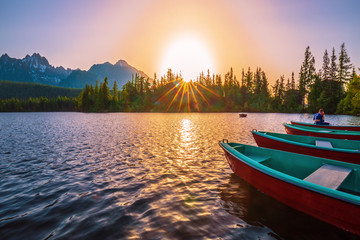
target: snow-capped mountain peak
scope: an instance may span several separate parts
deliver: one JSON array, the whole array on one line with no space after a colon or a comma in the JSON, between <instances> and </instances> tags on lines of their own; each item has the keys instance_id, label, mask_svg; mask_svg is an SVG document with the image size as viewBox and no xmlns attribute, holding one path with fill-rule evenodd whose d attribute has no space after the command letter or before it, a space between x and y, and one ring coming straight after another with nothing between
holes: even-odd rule
<instances>
[{"instance_id":1,"label":"snow-capped mountain peak","mask_svg":"<svg viewBox=\"0 0 360 240\"><path fill-rule=\"evenodd\" d=\"M5 54L0 57L0 79L4 79L8 80L28 82L34 82L48 84L57 84L63 79L67 77L72 71L70 68L66 70L61 67L55 68L51 65L49 63L47 59L38 53L35 53L31 55L27 55L22 59L12 58Z\"/></svg>"},{"instance_id":2,"label":"snow-capped mountain peak","mask_svg":"<svg viewBox=\"0 0 360 240\"><path fill-rule=\"evenodd\" d=\"M121 67L129 67L130 65L124 60L120 60L114 64L117 65Z\"/></svg>"},{"instance_id":3,"label":"snow-capped mountain peak","mask_svg":"<svg viewBox=\"0 0 360 240\"><path fill-rule=\"evenodd\" d=\"M22 62L29 65L32 68L37 69L41 72L45 72L45 70L49 67L51 67L48 61L45 57L43 57L38 53L34 53L32 56L26 55L26 57L22 59Z\"/></svg>"},{"instance_id":4,"label":"snow-capped mountain peak","mask_svg":"<svg viewBox=\"0 0 360 240\"><path fill-rule=\"evenodd\" d=\"M143 72L138 70L130 65L124 60L119 60L114 65L108 62L101 64L95 64L87 71L66 69L60 66L55 68L54 66L50 65L47 59L38 53L35 53L31 55L27 55L21 59L12 58L5 54L0 57L0 80L7 80L19 82L30 82L74 88L83 88L87 84L95 86L97 80L102 81L106 76L108 79L109 86L112 86L116 80L119 87L123 86L127 81L131 81L134 77L137 74L145 78L150 78Z\"/></svg>"}]
</instances>

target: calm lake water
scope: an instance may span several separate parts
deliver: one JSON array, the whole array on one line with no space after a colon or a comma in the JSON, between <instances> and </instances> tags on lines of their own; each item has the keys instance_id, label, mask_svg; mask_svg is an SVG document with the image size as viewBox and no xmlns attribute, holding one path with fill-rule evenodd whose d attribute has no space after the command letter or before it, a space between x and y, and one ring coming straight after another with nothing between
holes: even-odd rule
<instances>
[{"instance_id":1,"label":"calm lake water","mask_svg":"<svg viewBox=\"0 0 360 240\"><path fill-rule=\"evenodd\" d=\"M224 138L237 142L256 145L249 130L255 129L285 133L281 123L294 120L311 122L312 114L262 114L250 113L247 118L240 118L236 113L185 114L131 113L87 114L83 113L0 113L0 239L231 239L357 239L357 237L292 209L261 193L232 173L217 142ZM326 120L334 124L360 124L360 117L327 115Z\"/></svg>"}]
</instances>

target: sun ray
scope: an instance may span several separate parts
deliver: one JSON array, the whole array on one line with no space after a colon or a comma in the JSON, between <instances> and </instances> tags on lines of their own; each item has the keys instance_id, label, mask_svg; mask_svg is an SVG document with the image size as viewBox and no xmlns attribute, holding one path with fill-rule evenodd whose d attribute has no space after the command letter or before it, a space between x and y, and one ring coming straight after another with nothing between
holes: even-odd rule
<instances>
[{"instance_id":1,"label":"sun ray","mask_svg":"<svg viewBox=\"0 0 360 240\"><path fill-rule=\"evenodd\" d=\"M187 83L182 82L183 86L184 85L181 98L179 106L178 112L180 112L183 99L185 91L186 85L187 87Z\"/></svg>"},{"instance_id":2,"label":"sun ray","mask_svg":"<svg viewBox=\"0 0 360 240\"><path fill-rule=\"evenodd\" d=\"M183 83L181 86L180 84L180 86L174 97L168 107L166 111L167 112L170 108L174 101L177 97L181 89L184 85Z\"/></svg>"},{"instance_id":3,"label":"sun ray","mask_svg":"<svg viewBox=\"0 0 360 240\"><path fill-rule=\"evenodd\" d=\"M210 89L206 87L200 83L198 83L198 85L211 93L220 98L222 97L220 96Z\"/></svg>"},{"instance_id":4,"label":"sun ray","mask_svg":"<svg viewBox=\"0 0 360 240\"><path fill-rule=\"evenodd\" d=\"M209 106L211 106L207 99L205 97L197 87L197 86L194 85L194 87L195 89L204 100L208 105Z\"/></svg>"},{"instance_id":5,"label":"sun ray","mask_svg":"<svg viewBox=\"0 0 360 240\"><path fill-rule=\"evenodd\" d=\"M190 112L190 100L189 89L189 85L187 82L186 86L187 90L187 95L188 103L187 101L188 105L188 112Z\"/></svg>"},{"instance_id":6,"label":"sun ray","mask_svg":"<svg viewBox=\"0 0 360 240\"><path fill-rule=\"evenodd\" d=\"M159 98L157 102L159 102L166 96L176 88L177 86L176 85L167 92Z\"/></svg>"},{"instance_id":7,"label":"sun ray","mask_svg":"<svg viewBox=\"0 0 360 240\"><path fill-rule=\"evenodd\" d=\"M215 96L221 100L225 100L220 96L213 90L207 87L200 83L191 81L189 82L184 81L182 78L177 78L167 83L175 85L157 100L155 104L161 103L165 108L166 101L163 100L167 96L171 96L167 98L169 102L172 97L170 104L166 107L166 112L168 112L175 102L179 102L179 105L172 110L179 112L181 111L183 106L185 113L187 107L187 113L192 111L191 107L192 105L191 101L194 101L195 105L195 109L200 113L200 108L203 103L198 101L199 97L195 96L198 94L200 95L200 98L206 102L207 106L212 107L210 102L212 98L211 95ZM211 94L206 95L204 91L206 91ZM207 97L211 97L208 101ZM175 91L176 87L179 89ZM187 99L187 105L185 102Z\"/></svg>"},{"instance_id":8,"label":"sun ray","mask_svg":"<svg viewBox=\"0 0 360 240\"><path fill-rule=\"evenodd\" d=\"M190 82L189 86L193 97L195 102L195 105L198 111L199 113L200 111L197 100L192 88L192 83Z\"/></svg>"}]
</instances>

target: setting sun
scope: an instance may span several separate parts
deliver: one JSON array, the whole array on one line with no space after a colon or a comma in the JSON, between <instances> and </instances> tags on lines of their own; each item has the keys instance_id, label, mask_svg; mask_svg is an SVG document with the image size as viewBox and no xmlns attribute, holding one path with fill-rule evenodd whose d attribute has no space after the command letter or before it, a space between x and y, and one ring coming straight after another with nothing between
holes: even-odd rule
<instances>
[{"instance_id":1,"label":"setting sun","mask_svg":"<svg viewBox=\"0 0 360 240\"><path fill-rule=\"evenodd\" d=\"M165 75L167 71L170 67L175 73L181 73L181 74L185 81L195 80L201 71L205 73L208 69L212 72L214 72L214 61L212 56L209 50L204 42L197 38L193 37L183 37L175 40L168 45L165 49L161 62L160 67L160 71L161 75Z\"/></svg>"}]
</instances>

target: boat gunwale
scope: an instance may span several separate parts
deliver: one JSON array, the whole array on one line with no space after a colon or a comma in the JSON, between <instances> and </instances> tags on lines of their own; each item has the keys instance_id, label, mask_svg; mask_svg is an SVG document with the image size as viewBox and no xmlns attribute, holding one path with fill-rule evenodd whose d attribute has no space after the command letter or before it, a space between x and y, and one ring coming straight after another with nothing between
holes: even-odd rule
<instances>
[{"instance_id":1,"label":"boat gunwale","mask_svg":"<svg viewBox=\"0 0 360 240\"><path fill-rule=\"evenodd\" d=\"M360 128L360 126L358 125L320 125L322 124L317 125L312 123L303 122L295 121L290 121L290 124L303 126L307 126L312 127L312 126L318 128L326 128L327 126L336 127L334 128L329 128L327 129L340 130L344 130L340 128ZM350 129L349 131L351 131Z\"/></svg>"},{"instance_id":2,"label":"boat gunwale","mask_svg":"<svg viewBox=\"0 0 360 240\"><path fill-rule=\"evenodd\" d=\"M332 148L321 146L319 146L303 143L290 140L286 140L282 138L277 137L265 134L263 134L268 132L260 131L250 131L254 134L260 133L257 135L261 136L265 136L268 138L285 143L289 143L290 142L291 144L298 145L304 147L310 147L316 149L320 149L337 152L355 153L360 154L360 151L358 150L351 149L337 148ZM334 140L333 138L329 138L313 137L313 138L325 139L329 139L329 141ZM358 140L354 140L340 139L343 140L352 141L356 141ZM300 136L301 138L301 135L293 135L296 136ZM311 137L313 136L305 136L307 137ZM334 139L337 140L339 139Z\"/></svg>"},{"instance_id":3,"label":"boat gunwale","mask_svg":"<svg viewBox=\"0 0 360 240\"><path fill-rule=\"evenodd\" d=\"M332 189L294 177L288 174L283 173L259 163L247 156L241 153L230 146L229 143L226 143L219 141L219 144L223 149L234 157L239 161L241 161L245 164L263 173L272 177L304 189L336 199L350 203L355 205L360 206L360 196ZM334 160L326 159L327 160L335 163L334 165L340 166L345 165L355 165L357 164L345 163ZM275 151L286 152L284 151L271 149L269 150ZM238 144L244 146L249 146L254 147L254 146L242 144ZM357 171L357 168L352 167L353 171ZM268 148L257 147L262 149L266 149ZM313 156L302 155L307 157L311 157ZM293 154L301 155L296 153L290 153ZM340 162L341 164L335 164Z\"/></svg>"},{"instance_id":4,"label":"boat gunwale","mask_svg":"<svg viewBox=\"0 0 360 240\"><path fill-rule=\"evenodd\" d=\"M341 130L337 129L321 128L314 127L308 126L295 125L293 124L283 123L284 128L285 127L292 128L299 131L312 132L324 134L340 135L347 136L360 136L360 132L359 131ZM327 132L321 132L323 131L329 131Z\"/></svg>"}]
</instances>

